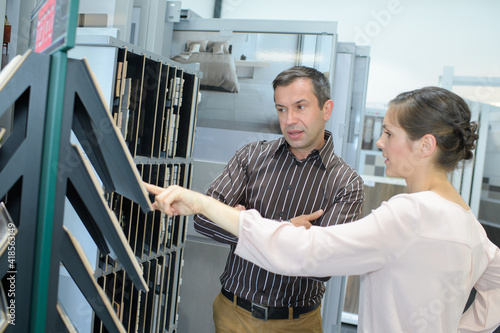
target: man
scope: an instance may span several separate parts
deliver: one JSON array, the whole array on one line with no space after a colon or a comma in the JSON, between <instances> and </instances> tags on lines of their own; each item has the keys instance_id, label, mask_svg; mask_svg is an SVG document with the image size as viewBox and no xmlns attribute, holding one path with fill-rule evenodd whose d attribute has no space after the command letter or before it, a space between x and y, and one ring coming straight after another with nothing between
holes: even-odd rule
<instances>
[{"instance_id":1,"label":"man","mask_svg":"<svg viewBox=\"0 0 500 333\"><path fill-rule=\"evenodd\" d=\"M263 217L286 222L295 217L312 213L320 209L324 211L323 215L310 223L322 226L346 223L358 219L364 197L363 182L359 175L334 153L331 133L325 130L325 124L332 114L333 102L330 98L330 85L325 76L314 68L295 66L280 73L273 82L275 104L283 137L270 142L262 141L248 144L241 148L228 163L222 173L209 187L207 194L229 205L235 206L242 205L246 209L257 209ZM234 250L237 239L201 215L196 215L194 227L198 232L220 242L232 245L221 280L222 289L212 305L216 332L322 332L321 316L319 306L325 290L324 281L329 279L292 277L274 274L236 256Z\"/></svg>"}]
</instances>

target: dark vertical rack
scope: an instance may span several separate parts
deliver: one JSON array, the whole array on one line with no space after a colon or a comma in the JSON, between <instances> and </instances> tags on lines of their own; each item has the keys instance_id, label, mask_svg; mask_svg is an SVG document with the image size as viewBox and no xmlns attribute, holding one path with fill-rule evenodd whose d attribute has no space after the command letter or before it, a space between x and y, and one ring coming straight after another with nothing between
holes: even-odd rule
<instances>
[{"instance_id":1,"label":"dark vertical rack","mask_svg":"<svg viewBox=\"0 0 500 333\"><path fill-rule=\"evenodd\" d=\"M142 180L164 187L175 184L190 188L192 169L192 148L196 118L199 84L198 73L176 63L110 37L104 41L89 37L83 42L85 47L95 46L94 55L79 55L88 57L92 67L92 56L98 61L102 60L100 50L112 47L116 49L113 60L116 68L116 77L107 81L105 89L113 93L112 104L113 118L122 134ZM170 218L158 211L144 213L135 201L118 193L104 185L108 205L118 221L128 242L143 270L143 276L149 291L138 291L124 276L128 276L128 271L121 265L117 265L109 255L99 249L99 258L95 276L106 288L114 286L107 294L127 332L174 332L177 328L177 311L187 219L183 217ZM93 332L107 332L99 318L95 315Z\"/></svg>"},{"instance_id":2,"label":"dark vertical rack","mask_svg":"<svg viewBox=\"0 0 500 333\"><path fill-rule=\"evenodd\" d=\"M152 207L132 158L103 100L99 89L86 61L69 59L67 63L59 151L59 160L53 164L57 174L53 212L50 264L48 270L49 281L45 323L46 327L37 327L37 330L52 332L72 329L71 324L57 299L60 265L67 270L105 328L111 332L121 332L125 330L117 314L114 300L121 292L116 283L116 273L99 280L94 277L95 272L77 240L63 225L63 219L66 200L71 204L101 252L108 254L111 248L115 254L114 267L118 264L128 273L120 275L122 287L126 283L133 285L136 293L148 291L148 286L139 263L128 244L119 222L107 203L100 181L109 189L138 203L144 212L152 211ZM14 120L12 132L0 150L0 197L5 203L17 228L15 263L11 266L1 268L5 275L14 274L16 279L16 325L8 325L7 331L29 331L33 320L32 301L38 295L33 295L35 256L35 239L39 222L38 210L41 202L39 189L42 159L44 127L39 125L46 122L46 102L49 97L48 84L50 78L51 56L28 52L17 62L0 91L0 115L13 108ZM70 138L72 132L77 138L79 145L72 144Z\"/></svg>"}]
</instances>

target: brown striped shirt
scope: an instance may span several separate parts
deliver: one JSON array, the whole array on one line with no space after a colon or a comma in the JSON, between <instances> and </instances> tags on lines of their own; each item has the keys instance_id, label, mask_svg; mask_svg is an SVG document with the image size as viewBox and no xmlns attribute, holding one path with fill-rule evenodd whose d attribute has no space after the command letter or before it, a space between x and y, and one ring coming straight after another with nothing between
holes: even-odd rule
<instances>
[{"instance_id":1,"label":"brown striped shirt","mask_svg":"<svg viewBox=\"0 0 500 333\"><path fill-rule=\"evenodd\" d=\"M249 209L256 209L264 217L275 220L288 221L294 217L311 213L322 208L325 214L312 224L326 226L350 222L358 218L364 198L363 181L355 171L334 153L331 133L325 131L325 145L319 150L313 150L305 160L299 160L289 151L287 142L282 138L272 141L261 141L248 144L241 148L228 163L220 176L216 178L207 191L207 194L231 206L240 204ZM325 290L324 282L328 279L283 276L267 271L233 254L238 239L222 229L202 215L195 215L194 226L198 232L217 241L231 245L224 272L220 278L223 288L247 300L270 306L304 306L320 302Z\"/></svg>"}]
</instances>

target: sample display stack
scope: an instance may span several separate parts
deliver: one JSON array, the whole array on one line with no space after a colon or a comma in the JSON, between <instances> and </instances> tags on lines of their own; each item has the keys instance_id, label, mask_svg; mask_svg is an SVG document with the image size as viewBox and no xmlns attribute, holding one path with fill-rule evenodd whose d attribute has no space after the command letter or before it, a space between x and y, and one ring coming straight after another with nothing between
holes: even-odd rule
<instances>
[{"instance_id":1,"label":"sample display stack","mask_svg":"<svg viewBox=\"0 0 500 333\"><path fill-rule=\"evenodd\" d=\"M0 235L7 242L0 252L0 270L3 286L0 290L0 330L29 332L32 319L40 312L34 306L37 292L47 293L46 332L71 332L76 331L57 298L60 269L63 265L94 311L93 332L175 332L177 327L177 308L186 226L185 217L170 218L152 209L150 199L143 186L142 180L162 187L175 183L189 188L192 170L191 159L199 83L198 76L179 67L132 52L123 47L117 49L113 105L109 106L87 60L68 59L58 161L52 165L57 171L53 225L50 259L48 290L37 290L38 281L32 276L37 264L35 245L39 216L41 173L44 130L42 125L46 122L45 104L49 97L50 56L29 52L12 61L0 80L0 116L12 109L13 128L0 147L0 201L5 204L0 211ZM64 225L65 202L69 202L93 240L98 251L98 267L92 267L77 239ZM9 319L7 306L15 301L15 325L5 325ZM8 295L11 275L15 280L14 296ZM4 237L5 232L15 238L15 250L8 247L12 238Z\"/></svg>"},{"instance_id":2,"label":"sample display stack","mask_svg":"<svg viewBox=\"0 0 500 333\"><path fill-rule=\"evenodd\" d=\"M113 93L111 111L116 126L123 136L143 181L165 187L174 184L189 188L191 184L193 139L196 121L196 112L199 84L199 79L197 75L167 61L153 58L135 50L131 50L124 44L116 47L116 76L110 89ZM127 332L175 332L177 325L177 312L187 218L178 216L170 218L158 211L143 213L138 204L119 193L106 190L109 206L114 213L143 271L143 277L150 289L146 292L140 292L127 277L128 272L108 254L100 252L96 276L99 284L105 291ZM94 332L107 332L99 317L95 315Z\"/></svg>"}]
</instances>

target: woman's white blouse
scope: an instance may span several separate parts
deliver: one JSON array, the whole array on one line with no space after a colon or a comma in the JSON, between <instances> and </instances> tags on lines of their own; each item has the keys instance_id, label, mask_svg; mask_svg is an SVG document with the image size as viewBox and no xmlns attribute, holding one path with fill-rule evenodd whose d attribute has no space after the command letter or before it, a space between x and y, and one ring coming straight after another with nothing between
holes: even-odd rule
<instances>
[{"instance_id":1,"label":"woman's white blouse","mask_svg":"<svg viewBox=\"0 0 500 333\"><path fill-rule=\"evenodd\" d=\"M348 224L329 227L298 228L289 223L280 223L262 218L255 209L240 213L239 240L236 249L236 254L270 271L290 276L314 276L361 275L360 301L358 331L372 333L433 332L492 332L500 323L500 250L488 240L484 230L472 213L430 191L409 194L401 194L384 203L365 218ZM462 314L471 290L474 286L477 291L475 302L466 313Z\"/></svg>"}]
</instances>

